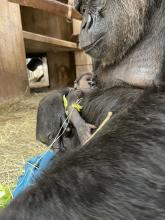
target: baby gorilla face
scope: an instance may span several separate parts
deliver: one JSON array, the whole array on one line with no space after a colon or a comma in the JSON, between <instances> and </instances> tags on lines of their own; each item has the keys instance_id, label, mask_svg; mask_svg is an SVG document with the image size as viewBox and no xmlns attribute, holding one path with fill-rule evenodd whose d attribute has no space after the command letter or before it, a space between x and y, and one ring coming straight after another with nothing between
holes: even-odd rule
<instances>
[{"instance_id":1,"label":"baby gorilla face","mask_svg":"<svg viewBox=\"0 0 165 220\"><path fill-rule=\"evenodd\" d=\"M84 93L88 93L95 84L93 80L92 79L92 74L87 74L83 75L77 83L76 85L76 89L77 89Z\"/></svg>"}]
</instances>

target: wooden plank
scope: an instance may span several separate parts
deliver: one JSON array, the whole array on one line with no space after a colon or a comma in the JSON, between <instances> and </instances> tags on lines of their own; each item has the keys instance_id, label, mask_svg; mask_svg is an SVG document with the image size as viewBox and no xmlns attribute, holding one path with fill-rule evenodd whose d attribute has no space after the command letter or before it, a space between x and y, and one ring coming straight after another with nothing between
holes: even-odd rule
<instances>
[{"instance_id":1,"label":"wooden plank","mask_svg":"<svg viewBox=\"0 0 165 220\"><path fill-rule=\"evenodd\" d=\"M70 6L71 5L64 4L55 0L9 0L10 2L17 3L23 6L26 6L39 9L53 13L57 14L58 15L63 16L70 19L73 18L80 20L82 20L82 18L81 14Z\"/></svg>"},{"instance_id":2,"label":"wooden plank","mask_svg":"<svg viewBox=\"0 0 165 220\"><path fill-rule=\"evenodd\" d=\"M92 58L87 54L83 51L78 51L76 52L75 53L75 60L76 66L88 65L92 65Z\"/></svg>"},{"instance_id":3,"label":"wooden plank","mask_svg":"<svg viewBox=\"0 0 165 220\"><path fill-rule=\"evenodd\" d=\"M28 86L28 81L26 69L25 56L24 42L23 38L21 21L20 10L20 6L12 3L10 3L6 0L1 0L0 15L0 32L1 36L0 45L0 100L17 96L24 94Z\"/></svg>"},{"instance_id":4,"label":"wooden plank","mask_svg":"<svg viewBox=\"0 0 165 220\"><path fill-rule=\"evenodd\" d=\"M48 67L49 71L50 87L52 89L58 89L70 86L73 86L73 83L76 77L74 58L74 53L70 52L61 52L55 53L49 52L47 53Z\"/></svg>"},{"instance_id":5,"label":"wooden plank","mask_svg":"<svg viewBox=\"0 0 165 220\"><path fill-rule=\"evenodd\" d=\"M72 41L71 38L73 31L72 23L68 23L66 19L66 18L50 13L41 10L28 7L21 7L21 14L23 30L26 31L38 34L45 35L51 37L55 37L55 38L64 40L68 41Z\"/></svg>"},{"instance_id":6,"label":"wooden plank","mask_svg":"<svg viewBox=\"0 0 165 220\"><path fill-rule=\"evenodd\" d=\"M24 39L29 40L35 41L37 42L49 44L53 45L57 47L66 48L68 51L68 49L75 50L79 50L78 45L75 43L59 39L53 38L54 37L49 37L44 35L36 34L31 32L23 31L23 33Z\"/></svg>"},{"instance_id":7,"label":"wooden plank","mask_svg":"<svg viewBox=\"0 0 165 220\"><path fill-rule=\"evenodd\" d=\"M80 34L81 26L81 21L79 20L73 19L73 34L75 35L79 35Z\"/></svg>"},{"instance_id":8,"label":"wooden plank","mask_svg":"<svg viewBox=\"0 0 165 220\"><path fill-rule=\"evenodd\" d=\"M89 65L76 66L76 77L78 77L83 74L89 72L93 72L93 67L91 64Z\"/></svg>"}]
</instances>

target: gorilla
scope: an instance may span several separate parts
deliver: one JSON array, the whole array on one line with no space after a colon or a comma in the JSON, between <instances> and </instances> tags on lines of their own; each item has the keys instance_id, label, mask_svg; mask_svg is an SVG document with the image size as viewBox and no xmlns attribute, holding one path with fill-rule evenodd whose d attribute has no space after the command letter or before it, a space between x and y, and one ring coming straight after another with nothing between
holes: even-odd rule
<instances>
[{"instance_id":1,"label":"gorilla","mask_svg":"<svg viewBox=\"0 0 165 220\"><path fill-rule=\"evenodd\" d=\"M109 111L113 111L113 116L89 142L71 152L66 154L58 160L39 178L37 182L14 200L9 205L1 214L0 220L56 220L133 220L165 220L165 137L165 107L164 78L165 56L165 0L159 0L81 0L76 0L76 7L83 15L83 19L80 36L80 44L83 49L94 58L97 69L95 73L98 89L87 96L84 101L83 116L87 122L97 125L104 119Z\"/></svg>"},{"instance_id":2,"label":"gorilla","mask_svg":"<svg viewBox=\"0 0 165 220\"><path fill-rule=\"evenodd\" d=\"M108 111L113 111L113 115L125 106L126 108L143 92L144 88L152 87L161 88L164 81L164 49L165 45L164 30L164 14L163 3L162 1L138 0L136 4L133 0L129 1L124 0L119 3L118 1L89 1L84 0L80 1L75 1L75 7L83 16L82 26L80 36L80 46L90 55L94 58L96 68L95 75L95 79L98 89L95 94L91 94L91 99L87 95L84 105L83 103L84 108L82 113L85 120L91 124L95 124L97 128L106 116ZM55 129L60 130L56 122L56 128L50 128L50 124L56 119L51 116L40 113L38 117L37 130L37 136L40 136L39 140L46 140L45 143L49 143L47 133L52 137ZM41 108L49 109L49 113L52 105L56 106L57 112L61 102L60 98L61 96L60 92L57 92L42 103ZM74 129L72 138L63 141L66 149L69 146L76 146L78 142L76 132ZM115 95L111 95L110 89L120 87L119 94L117 90ZM105 92L108 88L110 94L105 95ZM61 109L62 116L58 117L64 118L64 114ZM130 86L134 88L131 90L127 88ZM50 138L51 143L54 138ZM39 123L40 119L43 123ZM135 90L135 87L139 89ZM58 99L60 101L54 101Z\"/></svg>"},{"instance_id":3,"label":"gorilla","mask_svg":"<svg viewBox=\"0 0 165 220\"><path fill-rule=\"evenodd\" d=\"M104 0L90 1L83 0L81 1L77 1L76 7L84 16L80 37L80 46L98 62L99 61L102 67L102 73L98 76L102 86L108 88L118 85L127 84L136 86L142 88L148 87L154 85L158 86L162 80L163 75L164 51L165 42L164 35L164 20L163 1L159 0L137 0L136 2L133 0L115 1L117 0L109 1Z\"/></svg>"},{"instance_id":4,"label":"gorilla","mask_svg":"<svg viewBox=\"0 0 165 220\"><path fill-rule=\"evenodd\" d=\"M80 105L85 95L89 93L96 86L92 79L92 73L86 73L83 74L76 79L74 83L74 88L70 88L68 87L64 89L57 91L45 97L41 100L39 104L37 116L36 137L37 139L48 146L51 145L53 150L58 151L63 154L67 150L72 150L77 146L86 142L87 139L91 136L90 131L96 127L85 122L81 117L78 111L72 108L72 104L76 102L78 98L80 102ZM67 100L68 105L65 110L64 105L63 96L65 96ZM61 138L57 138L58 135ZM58 139L55 141L53 140ZM68 114L65 113L68 112Z\"/></svg>"}]
</instances>

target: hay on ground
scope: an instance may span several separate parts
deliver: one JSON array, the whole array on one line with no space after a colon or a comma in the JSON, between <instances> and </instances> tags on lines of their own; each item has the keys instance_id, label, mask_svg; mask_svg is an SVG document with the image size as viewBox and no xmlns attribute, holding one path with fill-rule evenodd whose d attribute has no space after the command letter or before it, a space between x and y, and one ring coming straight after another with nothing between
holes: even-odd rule
<instances>
[{"instance_id":1,"label":"hay on ground","mask_svg":"<svg viewBox=\"0 0 165 220\"><path fill-rule=\"evenodd\" d=\"M26 160L32 157L45 151L48 148L41 143L36 141L35 133L36 125L36 115L38 104L41 98L47 94L35 94L29 97L23 97L1 104L0 105L0 164L1 162L0 169L0 184L6 184L11 186L15 186L18 178L22 173L24 164L25 164Z\"/></svg>"}]
</instances>

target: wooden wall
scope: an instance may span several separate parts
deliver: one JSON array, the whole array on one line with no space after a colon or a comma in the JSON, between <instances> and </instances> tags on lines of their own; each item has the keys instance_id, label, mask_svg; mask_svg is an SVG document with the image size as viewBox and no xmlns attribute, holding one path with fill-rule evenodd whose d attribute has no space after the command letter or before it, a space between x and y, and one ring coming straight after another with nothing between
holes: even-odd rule
<instances>
[{"instance_id":1,"label":"wooden wall","mask_svg":"<svg viewBox=\"0 0 165 220\"><path fill-rule=\"evenodd\" d=\"M70 41L72 33L72 24L67 22L66 18L62 17L43 11L36 9L25 7L21 7L21 13L23 30L40 34L46 35L52 37L58 38L59 39L66 40Z\"/></svg>"},{"instance_id":2,"label":"wooden wall","mask_svg":"<svg viewBox=\"0 0 165 220\"><path fill-rule=\"evenodd\" d=\"M11 97L20 95L25 93L28 84L26 70L25 58L25 54L23 40L22 30L20 14L20 9L18 5L13 3L10 3L6 0L1 0L0 7L0 100Z\"/></svg>"},{"instance_id":3,"label":"wooden wall","mask_svg":"<svg viewBox=\"0 0 165 220\"><path fill-rule=\"evenodd\" d=\"M25 49L27 53L40 53L47 54L50 85L50 89L56 89L68 86L72 86L77 74L77 76L84 72L90 71L92 66L91 59L82 52L77 52L75 53L58 47L49 45L49 47L41 42L36 42L32 40L24 40L23 37L22 30L34 33L53 37L64 40L71 41L72 34L79 34L80 22L69 23L66 18L40 10L26 7L20 7L18 4L10 3L6 0L0 0L0 32L1 36L0 43L0 100L23 94L28 90L28 83L26 67L26 58Z\"/></svg>"},{"instance_id":4,"label":"wooden wall","mask_svg":"<svg viewBox=\"0 0 165 220\"><path fill-rule=\"evenodd\" d=\"M70 86L73 86L73 83L76 77L75 66L74 57L74 53L68 52L62 52L54 53L51 52L47 53L48 62L48 66L50 83L50 88L53 89L58 89Z\"/></svg>"},{"instance_id":5,"label":"wooden wall","mask_svg":"<svg viewBox=\"0 0 165 220\"><path fill-rule=\"evenodd\" d=\"M25 41L25 46L27 51L33 53L38 51L41 53L46 53L47 57L48 65L49 76L50 86L51 89L56 89L61 88L72 85L75 78L76 73L75 72L75 68L74 53L66 51L62 52L60 48L56 48L50 45L50 49L45 45L41 43L29 42ZM72 23L68 23L67 18L62 17L36 9L25 7L21 7L21 13L23 30L52 37L64 40L70 41L72 34Z\"/></svg>"},{"instance_id":6,"label":"wooden wall","mask_svg":"<svg viewBox=\"0 0 165 220\"><path fill-rule=\"evenodd\" d=\"M78 78L81 74L88 72L92 72L93 71L92 58L83 51L78 51L76 52L75 53L75 58L76 70L76 74ZM79 35L81 27L81 21L74 19L73 20L73 34L75 35ZM70 0L71 2L73 1L71 0Z\"/></svg>"}]
</instances>

